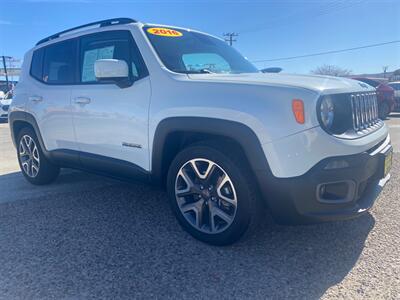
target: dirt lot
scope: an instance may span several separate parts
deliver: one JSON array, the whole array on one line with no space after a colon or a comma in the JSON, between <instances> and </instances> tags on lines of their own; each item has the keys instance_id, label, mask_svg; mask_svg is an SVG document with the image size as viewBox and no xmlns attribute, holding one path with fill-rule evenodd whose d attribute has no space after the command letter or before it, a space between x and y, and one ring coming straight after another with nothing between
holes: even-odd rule
<instances>
[{"instance_id":1,"label":"dirt lot","mask_svg":"<svg viewBox=\"0 0 400 300\"><path fill-rule=\"evenodd\" d=\"M212 247L194 240L179 227L168 207L165 193L145 185L125 183L76 171L64 170L58 180L50 186L36 187L26 182L19 171L10 139L7 124L0 125L0 299L31 299L146 298L150 297L165 298L300 298L314 299L319 298L373 299L384 298L400 299L400 153L400 113L388 120L395 151L392 178L370 213L351 221L306 226L288 227L276 225L267 217L253 237L229 247Z\"/></svg>"}]
</instances>

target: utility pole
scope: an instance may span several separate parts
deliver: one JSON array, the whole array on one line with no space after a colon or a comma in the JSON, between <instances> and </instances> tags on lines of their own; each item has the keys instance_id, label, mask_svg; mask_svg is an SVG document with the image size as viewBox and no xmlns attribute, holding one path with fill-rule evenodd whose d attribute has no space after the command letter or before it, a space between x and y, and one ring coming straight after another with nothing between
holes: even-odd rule
<instances>
[{"instance_id":1,"label":"utility pole","mask_svg":"<svg viewBox=\"0 0 400 300\"><path fill-rule=\"evenodd\" d=\"M383 67L384 77L385 78L386 78L386 74L389 67L390 66L383 66L382 69Z\"/></svg>"},{"instance_id":2,"label":"utility pole","mask_svg":"<svg viewBox=\"0 0 400 300\"><path fill-rule=\"evenodd\" d=\"M9 87L9 83L7 69L6 63L6 59L11 59L11 57L6 56L2 56L3 65L4 69L5 77L6 78L7 90Z\"/></svg>"},{"instance_id":3,"label":"utility pole","mask_svg":"<svg viewBox=\"0 0 400 300\"><path fill-rule=\"evenodd\" d=\"M225 33L223 34L224 38L225 41L229 43L230 46L232 46L234 41L235 42L238 41L234 38L238 36L238 34L233 32L231 33Z\"/></svg>"}]
</instances>

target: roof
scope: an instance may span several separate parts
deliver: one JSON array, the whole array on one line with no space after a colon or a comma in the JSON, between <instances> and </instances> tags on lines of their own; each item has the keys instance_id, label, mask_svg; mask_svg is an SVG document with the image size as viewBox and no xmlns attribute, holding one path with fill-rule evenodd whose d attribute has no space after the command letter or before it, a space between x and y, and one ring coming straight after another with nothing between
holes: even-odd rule
<instances>
[{"instance_id":1,"label":"roof","mask_svg":"<svg viewBox=\"0 0 400 300\"><path fill-rule=\"evenodd\" d=\"M97 25L100 27L104 27L116 25L135 23L137 23L137 21L133 19L129 18L115 18L111 19L107 19L89 23L75 27L59 32L43 39L36 43L36 46L51 40L58 38L62 35L66 33L74 31L88 27L96 26Z\"/></svg>"}]
</instances>

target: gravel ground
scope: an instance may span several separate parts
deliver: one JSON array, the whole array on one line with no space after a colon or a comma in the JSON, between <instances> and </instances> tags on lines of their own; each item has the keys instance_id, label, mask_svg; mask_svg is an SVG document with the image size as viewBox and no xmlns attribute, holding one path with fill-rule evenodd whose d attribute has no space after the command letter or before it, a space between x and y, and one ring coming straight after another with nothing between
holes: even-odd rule
<instances>
[{"instance_id":1,"label":"gravel ground","mask_svg":"<svg viewBox=\"0 0 400 300\"><path fill-rule=\"evenodd\" d=\"M335 298L358 299L400 299L400 208L398 204L400 192L400 154L395 152L392 177L371 212L355 220L314 225L289 227L276 225L267 217L253 237L228 247L213 247L194 240L179 227L168 206L165 193L145 185L124 183L75 171L64 171L53 185L42 187L34 187L28 184L17 170L10 171L15 165L12 147L7 143L4 123L0 129L0 228L0 299L85 299L180 298L257 298L330 299Z\"/></svg>"}]
</instances>

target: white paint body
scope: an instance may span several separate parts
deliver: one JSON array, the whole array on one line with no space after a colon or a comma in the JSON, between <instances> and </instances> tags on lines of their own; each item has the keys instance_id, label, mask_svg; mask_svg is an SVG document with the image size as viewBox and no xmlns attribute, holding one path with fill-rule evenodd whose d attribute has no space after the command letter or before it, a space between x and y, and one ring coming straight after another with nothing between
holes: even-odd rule
<instances>
[{"instance_id":1,"label":"white paint body","mask_svg":"<svg viewBox=\"0 0 400 300\"><path fill-rule=\"evenodd\" d=\"M38 46L42 47L52 43L90 33L112 30L129 30L138 46L150 75L134 83L131 87L122 89L114 85L95 85L49 86L35 80L29 74L29 70L33 49L26 54L19 82L14 98L12 110L22 110L30 113L36 118L47 150L69 149L87 152L120 159L133 163L151 172L151 157L155 133L158 125L162 120L172 117L204 117L235 121L244 124L254 131L260 142L273 174L277 177L284 178L302 175L322 159L333 156L356 154L367 150L386 137L388 133L386 125L369 135L353 140L339 139L326 133L320 126L316 114L316 104L319 97L327 94L376 91L375 89L360 86L357 81L349 79L323 76L307 76L265 73L241 74L202 74L190 75L171 72L161 62L141 28L143 23L131 24L92 29L70 34ZM291 104L293 99L303 99L305 107L305 124L298 124L293 115ZM122 147L124 142L138 144L142 148L132 148ZM32 96L40 96L42 101L29 101ZM90 103L76 103L82 98L90 99Z\"/></svg>"},{"instance_id":2,"label":"white paint body","mask_svg":"<svg viewBox=\"0 0 400 300\"><path fill-rule=\"evenodd\" d=\"M95 61L94 67L95 73L96 78L117 78L128 77L129 71L128 66L126 62L122 60L112 59L102 59Z\"/></svg>"}]
</instances>

